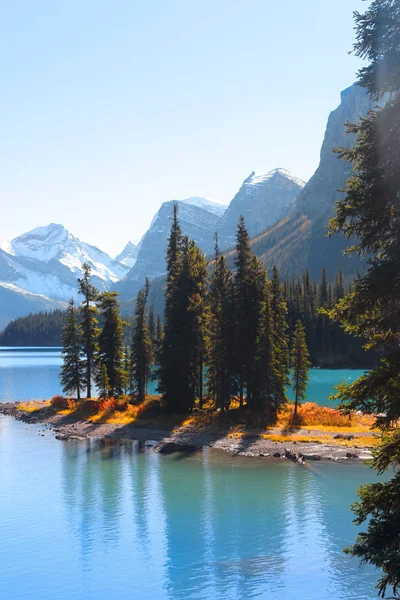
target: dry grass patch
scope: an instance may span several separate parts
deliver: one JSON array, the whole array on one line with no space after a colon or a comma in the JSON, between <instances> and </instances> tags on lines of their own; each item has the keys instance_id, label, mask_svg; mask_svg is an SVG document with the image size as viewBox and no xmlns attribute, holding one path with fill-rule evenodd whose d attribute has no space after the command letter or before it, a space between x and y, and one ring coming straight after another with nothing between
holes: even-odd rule
<instances>
[{"instance_id":1,"label":"dry grass patch","mask_svg":"<svg viewBox=\"0 0 400 600\"><path fill-rule=\"evenodd\" d=\"M29 413L37 411L45 407L47 407L51 405L51 401L37 401L31 400L33 401L22 402L17 405L17 409L21 411L29 412Z\"/></svg>"},{"instance_id":2,"label":"dry grass patch","mask_svg":"<svg viewBox=\"0 0 400 600\"><path fill-rule=\"evenodd\" d=\"M349 430L361 432L370 430L375 420L372 415L366 415L356 412L346 415L338 409L317 405L316 403L306 402L298 407L298 420L297 427L311 427L314 429L320 429L326 431L349 431ZM278 417L277 425L282 428L291 428L293 419L294 404L286 404L280 411Z\"/></svg>"}]
</instances>

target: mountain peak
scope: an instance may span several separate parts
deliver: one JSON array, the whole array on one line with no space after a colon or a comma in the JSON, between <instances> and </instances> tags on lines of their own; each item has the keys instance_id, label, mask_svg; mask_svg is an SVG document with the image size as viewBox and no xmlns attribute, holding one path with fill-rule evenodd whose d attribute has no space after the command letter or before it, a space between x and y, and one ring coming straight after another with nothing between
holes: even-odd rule
<instances>
[{"instance_id":1,"label":"mountain peak","mask_svg":"<svg viewBox=\"0 0 400 600\"><path fill-rule=\"evenodd\" d=\"M17 241L23 238L34 237L43 239L50 236L68 234L68 232L63 225L55 223L50 223L49 225L43 226L39 226L15 238L11 242Z\"/></svg>"},{"instance_id":2,"label":"mountain peak","mask_svg":"<svg viewBox=\"0 0 400 600\"><path fill-rule=\"evenodd\" d=\"M258 173L254 171L251 174L245 181L245 184L250 185L264 184L269 181L281 178L285 179L296 184L302 188L305 186L305 182L299 178L291 174L288 170L281 168L276 168L264 174Z\"/></svg>"},{"instance_id":3,"label":"mountain peak","mask_svg":"<svg viewBox=\"0 0 400 600\"><path fill-rule=\"evenodd\" d=\"M138 242L128 241L124 248L115 258L115 260L130 268L132 268L136 262L139 250L138 246Z\"/></svg>"},{"instance_id":4,"label":"mountain peak","mask_svg":"<svg viewBox=\"0 0 400 600\"><path fill-rule=\"evenodd\" d=\"M190 197L179 201L184 204L196 206L221 217L227 208L228 206L217 200L211 199L204 197Z\"/></svg>"}]
</instances>

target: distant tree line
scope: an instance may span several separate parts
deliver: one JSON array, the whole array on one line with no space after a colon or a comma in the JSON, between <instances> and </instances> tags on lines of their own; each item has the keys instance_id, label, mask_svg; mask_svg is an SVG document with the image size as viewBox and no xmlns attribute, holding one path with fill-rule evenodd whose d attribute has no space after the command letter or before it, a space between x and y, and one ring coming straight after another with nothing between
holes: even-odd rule
<instances>
[{"instance_id":1,"label":"distant tree line","mask_svg":"<svg viewBox=\"0 0 400 600\"><path fill-rule=\"evenodd\" d=\"M60 346L62 329L64 322L65 311L57 309L52 311L33 313L26 316L20 317L10 322L0 334L0 345L5 346Z\"/></svg>"}]
</instances>

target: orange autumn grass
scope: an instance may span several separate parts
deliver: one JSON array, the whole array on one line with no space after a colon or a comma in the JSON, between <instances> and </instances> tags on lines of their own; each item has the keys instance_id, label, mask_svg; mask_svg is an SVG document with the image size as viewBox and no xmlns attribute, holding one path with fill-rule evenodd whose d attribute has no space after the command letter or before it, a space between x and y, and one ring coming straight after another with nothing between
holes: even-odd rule
<instances>
[{"instance_id":1,"label":"orange autumn grass","mask_svg":"<svg viewBox=\"0 0 400 600\"><path fill-rule=\"evenodd\" d=\"M289 404L281 408L278 415L277 423L273 426L267 424L262 416L252 414L246 411L233 410L223 415L214 410L211 403L206 403L204 411L197 411L185 417L177 415L168 415L161 409L160 396L149 396L140 404L130 404L128 398L116 399L93 399L78 401L57 396L47 403L32 402L19 405L20 409L32 412L50 404L58 415L71 415L75 413L76 417L96 423L104 423L118 425L127 425L135 423L135 425L162 429L171 424L175 432L186 429L215 431L233 438L243 438L253 430L261 437L276 442L331 443L344 446L359 445L366 447L375 445L377 441L371 430L374 420L373 415L363 415L357 412L347 416L338 410L308 402L298 407L298 424L293 426L293 404ZM335 433L365 434L361 436L355 436L353 440L333 439Z\"/></svg>"}]
</instances>

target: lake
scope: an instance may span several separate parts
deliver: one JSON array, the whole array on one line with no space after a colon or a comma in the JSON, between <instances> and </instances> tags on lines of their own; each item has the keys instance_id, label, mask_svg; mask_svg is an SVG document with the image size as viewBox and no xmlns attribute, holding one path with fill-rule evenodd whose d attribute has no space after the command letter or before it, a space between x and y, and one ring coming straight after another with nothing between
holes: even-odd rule
<instances>
[{"instance_id":1,"label":"lake","mask_svg":"<svg viewBox=\"0 0 400 600\"><path fill-rule=\"evenodd\" d=\"M60 366L62 362L61 355L61 349L56 347L39 348L31 347L20 348L12 347L0 347L0 402L35 399L47 399L62 392L59 379ZM310 369L310 380L307 392L307 400L323 405L335 406L336 402L328 401L328 396L334 392L333 386L344 380L351 383L365 371L346 369ZM156 382L151 382L148 393L156 393ZM292 399L292 390L289 389L289 398Z\"/></svg>"},{"instance_id":2,"label":"lake","mask_svg":"<svg viewBox=\"0 0 400 600\"><path fill-rule=\"evenodd\" d=\"M376 576L372 568L360 568L357 561L345 555L341 549L354 540L356 531L351 522L350 503L355 500L358 485L376 478L372 470L359 464L315 464L305 468L281 459L254 459L234 457L206 449L191 456L162 456L150 449L143 451L134 444L104 446L97 442L59 442L43 426L25 424L0 415L0 513L1 517L0 588L3 598L13 600L119 600L127 598L149 600L367 600L378 597L374 588Z\"/></svg>"}]
</instances>

